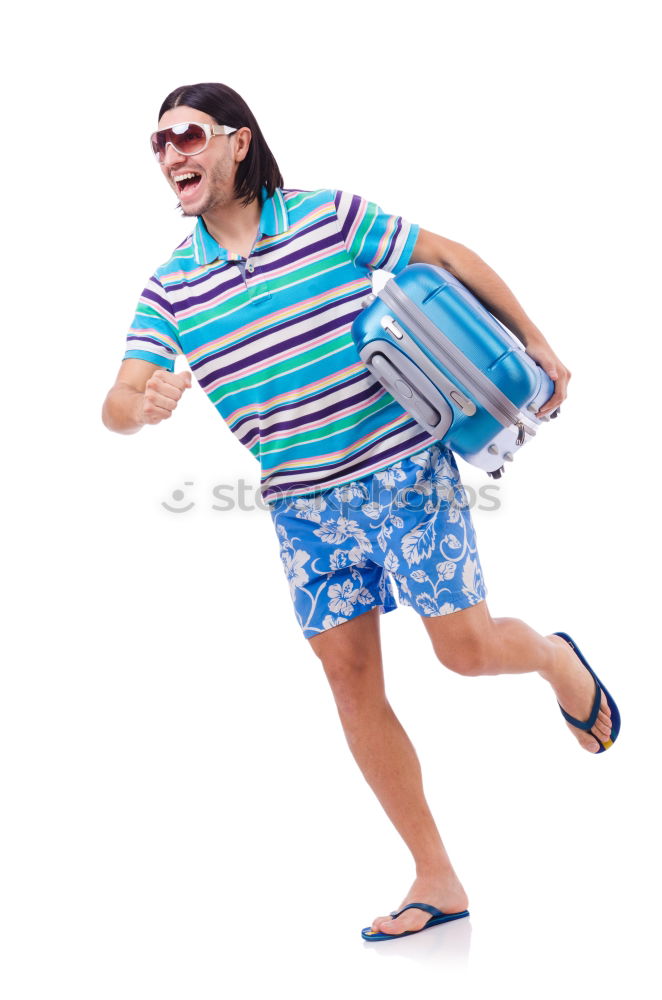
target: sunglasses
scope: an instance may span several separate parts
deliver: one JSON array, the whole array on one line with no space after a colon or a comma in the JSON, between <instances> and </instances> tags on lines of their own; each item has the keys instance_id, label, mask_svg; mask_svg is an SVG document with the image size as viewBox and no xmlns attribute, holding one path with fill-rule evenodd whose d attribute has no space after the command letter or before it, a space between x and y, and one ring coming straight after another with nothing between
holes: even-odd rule
<instances>
[{"instance_id":1,"label":"sunglasses","mask_svg":"<svg viewBox=\"0 0 662 1000\"><path fill-rule=\"evenodd\" d=\"M205 123L183 122L155 132L151 136L151 144L153 153L159 162L163 162L165 158L167 145L171 144L177 153L186 156L201 153L207 146L212 137L218 135L228 135L238 130L234 127L213 125Z\"/></svg>"}]
</instances>

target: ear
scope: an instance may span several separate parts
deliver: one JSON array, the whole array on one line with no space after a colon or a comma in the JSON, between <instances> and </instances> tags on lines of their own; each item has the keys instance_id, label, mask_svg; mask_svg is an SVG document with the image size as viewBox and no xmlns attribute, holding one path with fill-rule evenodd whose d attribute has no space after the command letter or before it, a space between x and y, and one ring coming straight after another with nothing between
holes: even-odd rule
<instances>
[{"instance_id":1,"label":"ear","mask_svg":"<svg viewBox=\"0 0 662 1000\"><path fill-rule=\"evenodd\" d=\"M247 155L249 150L252 137L251 130L247 127L242 127L235 133L230 138L235 140L235 151L234 158L236 162L243 161Z\"/></svg>"}]
</instances>

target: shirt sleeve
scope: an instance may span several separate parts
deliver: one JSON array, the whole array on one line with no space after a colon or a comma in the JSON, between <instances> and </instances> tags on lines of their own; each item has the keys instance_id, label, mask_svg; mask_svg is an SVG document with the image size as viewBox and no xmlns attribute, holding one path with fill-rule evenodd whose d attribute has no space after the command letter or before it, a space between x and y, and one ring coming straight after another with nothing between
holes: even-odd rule
<instances>
[{"instance_id":1,"label":"shirt sleeve","mask_svg":"<svg viewBox=\"0 0 662 1000\"><path fill-rule=\"evenodd\" d=\"M357 265L368 270L384 269L396 274L405 267L411 257L420 226L405 221L401 216L387 214L377 205L359 196L340 191L334 191L334 200L339 227L348 253Z\"/></svg>"},{"instance_id":2,"label":"shirt sleeve","mask_svg":"<svg viewBox=\"0 0 662 1000\"><path fill-rule=\"evenodd\" d=\"M183 353L179 341L177 323L172 306L159 279L153 276L141 294L134 319L127 335L126 348L124 359L134 358L150 361L173 372L176 356Z\"/></svg>"}]
</instances>

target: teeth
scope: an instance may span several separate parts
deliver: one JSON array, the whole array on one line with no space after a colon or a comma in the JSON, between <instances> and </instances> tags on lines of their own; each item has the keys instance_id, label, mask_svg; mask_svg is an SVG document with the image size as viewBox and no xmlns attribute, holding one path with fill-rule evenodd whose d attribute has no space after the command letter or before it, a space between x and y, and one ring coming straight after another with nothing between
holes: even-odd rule
<instances>
[{"instance_id":1,"label":"teeth","mask_svg":"<svg viewBox=\"0 0 662 1000\"><path fill-rule=\"evenodd\" d=\"M198 174L191 172L185 173L179 175L175 175L173 179L176 182L180 182L186 179L194 179L199 176Z\"/></svg>"}]
</instances>

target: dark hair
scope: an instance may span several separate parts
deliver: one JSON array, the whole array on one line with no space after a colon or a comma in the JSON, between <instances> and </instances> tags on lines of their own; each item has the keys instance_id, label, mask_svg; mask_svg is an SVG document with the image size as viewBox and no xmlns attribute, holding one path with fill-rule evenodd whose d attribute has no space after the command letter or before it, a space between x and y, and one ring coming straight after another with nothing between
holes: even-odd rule
<instances>
[{"instance_id":1,"label":"dark hair","mask_svg":"<svg viewBox=\"0 0 662 1000\"><path fill-rule=\"evenodd\" d=\"M200 83L178 87L167 96L159 110L158 121L167 110L182 105L189 106L205 113L214 119L217 124L240 128L246 126L251 130L252 138L247 156L239 163L235 179L235 196L242 199L242 204L247 205L255 198L261 201L260 193L262 186L266 186L269 197L273 196L275 189L284 185L283 178L276 161L263 136L255 117L244 100L236 91L221 83Z\"/></svg>"}]
</instances>

